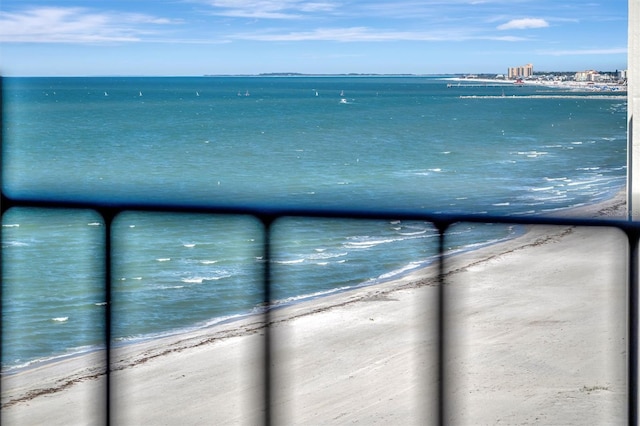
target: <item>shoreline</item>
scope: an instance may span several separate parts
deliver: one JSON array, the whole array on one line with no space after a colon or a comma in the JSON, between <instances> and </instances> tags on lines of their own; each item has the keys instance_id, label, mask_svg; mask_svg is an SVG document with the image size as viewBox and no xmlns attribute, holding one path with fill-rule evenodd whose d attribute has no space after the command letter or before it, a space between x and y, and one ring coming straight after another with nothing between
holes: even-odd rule
<instances>
[{"instance_id":1,"label":"shoreline","mask_svg":"<svg viewBox=\"0 0 640 426\"><path fill-rule=\"evenodd\" d=\"M3 415L32 419L41 414L45 420L49 410L55 410L50 404L64 400L66 404L81 403L88 398L94 404L100 405L99 389L104 386L104 351L98 350L30 367L22 371L2 376L2 405ZM224 321L209 327L114 347L111 354L112 378L137 376L157 364L185 367L179 359L209 350L221 350L226 346L249 345L259 352L266 326L261 314L252 314L239 319ZM278 335L281 328L288 328L299 323L309 323L315 331L332 323L320 319L326 316L342 315L352 311L358 312L366 307L372 323L377 315L388 310L385 306L392 300L403 299L414 293L432 293L437 283L437 272L434 264L407 273L395 279L277 307L271 311L270 335ZM447 256L445 276L448 281L477 269L484 269L508 256L534 250L574 236L576 232L570 231L570 227L537 226L535 230L529 227L522 235L472 250ZM621 190L611 199L592 205L583 206L563 212L562 216L626 218L625 190ZM208 374L191 370L198 367L194 364L187 364L190 374ZM160 379L164 373L156 372L151 375ZM87 388L96 391L85 395ZM366 331L357 331L366 337ZM225 381L225 387L234 385ZM314 321L322 321L318 326Z\"/></svg>"},{"instance_id":2,"label":"shoreline","mask_svg":"<svg viewBox=\"0 0 640 426\"><path fill-rule=\"evenodd\" d=\"M598 82L556 81L522 80L522 83L517 83L513 80L501 79L452 77L450 78L443 78L443 80L469 84L477 83L479 85L486 84L503 85L507 87L511 86L515 87L522 86L535 86L581 92L592 93L609 92L622 94L627 92L627 86L616 83Z\"/></svg>"},{"instance_id":3,"label":"shoreline","mask_svg":"<svg viewBox=\"0 0 640 426\"><path fill-rule=\"evenodd\" d=\"M175 339L215 328L221 325L232 324L253 317L264 315L264 308L257 306L250 311L221 317L212 318L203 323L150 335L120 340L112 344L112 349L140 345L151 342L158 342L167 339ZM370 279L356 285L332 289L316 294L300 295L291 300L276 301L271 305L272 310L282 309L302 303L309 303L329 297L343 294L374 286L390 284L433 267L437 259L431 258L421 261L417 266L408 269L400 268L401 272L385 278L378 277ZM559 209L545 213L538 213L542 216L559 217L598 217L603 207L611 203L614 210L622 203L626 204L626 187L617 190L611 191L611 195L596 203ZM104 352L104 344L83 349L32 360L22 365L13 366L5 369L0 373L0 378L11 376L56 363L71 361L76 358L90 355L96 352ZM487 241L446 254L447 258L465 255L491 246L510 242L525 235L530 231L526 225L515 225L521 230L516 230L512 235L496 240Z\"/></svg>"}]
</instances>

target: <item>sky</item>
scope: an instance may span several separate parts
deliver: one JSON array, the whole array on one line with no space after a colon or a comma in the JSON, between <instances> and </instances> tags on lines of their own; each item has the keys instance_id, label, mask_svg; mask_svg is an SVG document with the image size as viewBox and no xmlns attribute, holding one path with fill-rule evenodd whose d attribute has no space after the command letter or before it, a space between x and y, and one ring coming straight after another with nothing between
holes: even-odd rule
<instances>
[{"instance_id":1,"label":"sky","mask_svg":"<svg viewBox=\"0 0 640 426\"><path fill-rule=\"evenodd\" d=\"M7 76L185 76L293 72L311 74L365 73L392 74L507 73L507 68L532 63L535 71L613 71L627 68L627 0L134 0L0 0L0 74Z\"/></svg>"}]
</instances>

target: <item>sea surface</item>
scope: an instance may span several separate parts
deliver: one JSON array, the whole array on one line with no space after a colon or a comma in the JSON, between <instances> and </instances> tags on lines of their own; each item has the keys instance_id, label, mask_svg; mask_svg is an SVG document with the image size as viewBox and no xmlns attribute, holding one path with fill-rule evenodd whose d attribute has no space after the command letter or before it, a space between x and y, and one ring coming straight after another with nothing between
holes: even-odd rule
<instances>
[{"instance_id":1,"label":"sea surface","mask_svg":"<svg viewBox=\"0 0 640 426\"><path fill-rule=\"evenodd\" d=\"M605 200L624 187L626 179L626 93L585 93L535 86L470 87L441 77L296 77L38 78L4 78L2 185L7 196L71 200L321 207L372 208L517 215L552 214L560 210ZM262 284L264 235L262 224L253 217L147 213L127 211L113 221L112 332L116 345L201 327L255 312L264 300ZM46 360L97 348L104 344L104 258L105 220L94 211L13 208L2 217L2 371L8 372ZM391 279L428 264L436 253L437 235L431 224L421 222L330 220L287 218L273 224L272 297L280 305ZM451 251L465 250L514 236L517 227L459 225L451 229L446 246Z\"/></svg>"}]
</instances>

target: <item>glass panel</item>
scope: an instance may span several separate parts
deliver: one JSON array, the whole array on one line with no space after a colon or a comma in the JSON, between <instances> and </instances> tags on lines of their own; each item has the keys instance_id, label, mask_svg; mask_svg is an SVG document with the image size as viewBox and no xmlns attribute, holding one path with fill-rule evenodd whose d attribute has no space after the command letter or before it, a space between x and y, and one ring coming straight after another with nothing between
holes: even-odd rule
<instances>
[{"instance_id":1,"label":"glass panel","mask_svg":"<svg viewBox=\"0 0 640 426\"><path fill-rule=\"evenodd\" d=\"M273 391L275 422L285 424L372 423L377 421L396 424L428 423L435 416L437 367L436 348L436 296L434 259L439 236L430 224L421 222L332 220L287 218L276 222L273 229L272 297L277 308L273 312L272 338L274 375Z\"/></svg>"},{"instance_id":2,"label":"glass panel","mask_svg":"<svg viewBox=\"0 0 640 426\"><path fill-rule=\"evenodd\" d=\"M47 424L52 417L64 424L99 424L103 419L106 397L104 379L94 380L105 372L104 351L97 350L104 348L105 292L104 224L101 217L93 211L73 210L13 208L7 211L2 218L2 424ZM64 404L73 404L74 410L64 410Z\"/></svg>"},{"instance_id":3,"label":"glass panel","mask_svg":"<svg viewBox=\"0 0 640 426\"><path fill-rule=\"evenodd\" d=\"M530 423L567 424L626 423L627 381L627 238L619 229L539 226L514 239L447 259L447 341L447 422L454 424L517 424ZM452 233L465 228L465 223L450 228Z\"/></svg>"},{"instance_id":4,"label":"glass panel","mask_svg":"<svg viewBox=\"0 0 640 426\"><path fill-rule=\"evenodd\" d=\"M264 340L262 334L264 323L259 307L264 301L262 252L264 245L262 225L253 218L234 216L135 213L126 211L115 219L113 229L113 294L112 329L114 341L112 356L112 415L117 424L137 424L190 423L189 418L209 424L231 424L249 418L250 423L261 420L263 391L262 376ZM166 410L154 409L160 403Z\"/></svg>"}]
</instances>

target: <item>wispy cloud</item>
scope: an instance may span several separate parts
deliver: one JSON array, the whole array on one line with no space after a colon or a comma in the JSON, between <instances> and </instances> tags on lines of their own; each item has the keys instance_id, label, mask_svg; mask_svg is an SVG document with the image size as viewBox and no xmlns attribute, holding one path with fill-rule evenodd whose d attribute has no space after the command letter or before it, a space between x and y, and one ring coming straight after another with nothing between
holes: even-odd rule
<instances>
[{"instance_id":1,"label":"wispy cloud","mask_svg":"<svg viewBox=\"0 0 640 426\"><path fill-rule=\"evenodd\" d=\"M442 39L439 37L423 33L393 31L389 32L380 31L365 27L351 27L347 28L320 28L309 31L303 31L284 33L262 33L240 34L235 38L263 41L327 41L350 42L373 41L412 40L431 40Z\"/></svg>"},{"instance_id":2,"label":"wispy cloud","mask_svg":"<svg viewBox=\"0 0 640 426\"><path fill-rule=\"evenodd\" d=\"M0 41L5 42L71 43L122 42L140 41L141 36L154 33L151 27L175 23L171 20L138 13L124 13L92 12L83 8L44 7L26 9L18 12L6 12L0 11Z\"/></svg>"},{"instance_id":3,"label":"wispy cloud","mask_svg":"<svg viewBox=\"0 0 640 426\"><path fill-rule=\"evenodd\" d=\"M461 30L450 29L442 31L425 32L417 31L383 30L362 26L360 27L332 28L320 28L308 31L274 32L264 31L251 33L237 34L231 37L235 39L262 41L287 41L291 42L304 41L363 42L417 41L456 41L479 40L491 40L512 42L525 40L524 38L509 36L492 36L475 34Z\"/></svg>"},{"instance_id":4,"label":"wispy cloud","mask_svg":"<svg viewBox=\"0 0 640 426\"><path fill-rule=\"evenodd\" d=\"M210 13L219 16L261 19L299 19L309 14L321 12L329 12L333 10L337 7L334 3L319 1L295 0L194 0L199 2L204 3L211 7Z\"/></svg>"},{"instance_id":5,"label":"wispy cloud","mask_svg":"<svg viewBox=\"0 0 640 426\"><path fill-rule=\"evenodd\" d=\"M523 18L521 19L514 19L497 27L498 30L518 30L536 28L542 28L550 26L546 20L538 18Z\"/></svg>"},{"instance_id":6,"label":"wispy cloud","mask_svg":"<svg viewBox=\"0 0 640 426\"><path fill-rule=\"evenodd\" d=\"M540 54L556 56L579 55L606 55L623 54L627 54L628 50L626 47L619 47L615 48L593 49L584 49L562 50L547 50L537 52Z\"/></svg>"}]
</instances>

